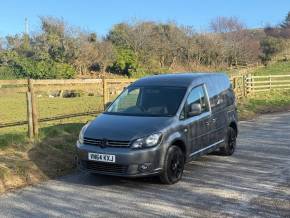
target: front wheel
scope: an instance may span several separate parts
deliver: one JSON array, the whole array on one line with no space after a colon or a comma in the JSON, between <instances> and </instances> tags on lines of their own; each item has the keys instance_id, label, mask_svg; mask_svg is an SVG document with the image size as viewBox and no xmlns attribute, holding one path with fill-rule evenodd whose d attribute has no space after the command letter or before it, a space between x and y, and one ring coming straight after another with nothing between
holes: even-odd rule
<instances>
[{"instance_id":1,"label":"front wheel","mask_svg":"<svg viewBox=\"0 0 290 218\"><path fill-rule=\"evenodd\" d=\"M235 130L231 127L229 127L227 133L225 144L224 146L220 148L220 151L222 155L229 156L233 154L235 150L236 146L236 141L237 135Z\"/></svg>"},{"instance_id":2,"label":"front wheel","mask_svg":"<svg viewBox=\"0 0 290 218\"><path fill-rule=\"evenodd\" d=\"M170 147L169 148L166 155L165 160L163 173L160 175L160 179L162 183L167 184L173 184L181 180L184 168L185 160L184 155L181 149L178 147L174 145Z\"/></svg>"}]
</instances>

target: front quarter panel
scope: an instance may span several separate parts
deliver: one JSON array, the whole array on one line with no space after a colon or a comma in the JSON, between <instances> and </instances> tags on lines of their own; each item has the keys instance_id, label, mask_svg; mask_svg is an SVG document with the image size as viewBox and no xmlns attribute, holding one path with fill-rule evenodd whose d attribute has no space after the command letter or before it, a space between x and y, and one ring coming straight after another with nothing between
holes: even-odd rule
<instances>
[{"instance_id":1,"label":"front quarter panel","mask_svg":"<svg viewBox=\"0 0 290 218\"><path fill-rule=\"evenodd\" d=\"M174 144L174 142L178 141L182 141L184 144L186 148L186 157L188 157L188 153L189 149L188 150L186 146L187 142L187 137L181 126L175 125L165 131L163 140L162 145L162 156L161 160L162 166L163 167L164 160L168 149L170 146ZM177 122L179 122L178 120Z\"/></svg>"}]
</instances>

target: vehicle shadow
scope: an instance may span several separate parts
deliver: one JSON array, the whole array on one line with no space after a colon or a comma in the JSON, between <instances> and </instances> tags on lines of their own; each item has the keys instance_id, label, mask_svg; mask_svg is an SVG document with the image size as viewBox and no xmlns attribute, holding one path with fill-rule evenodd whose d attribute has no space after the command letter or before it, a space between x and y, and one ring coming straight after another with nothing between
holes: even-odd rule
<instances>
[{"instance_id":1,"label":"vehicle shadow","mask_svg":"<svg viewBox=\"0 0 290 218\"><path fill-rule=\"evenodd\" d=\"M99 186L103 186L118 185L128 183L151 184L161 184L158 177L156 176L152 177L134 178L129 178L117 176L104 175L100 174L89 173L80 171L77 168L72 174L64 176L57 178L57 180L66 182L74 184L91 186L95 186L95 187Z\"/></svg>"}]
</instances>

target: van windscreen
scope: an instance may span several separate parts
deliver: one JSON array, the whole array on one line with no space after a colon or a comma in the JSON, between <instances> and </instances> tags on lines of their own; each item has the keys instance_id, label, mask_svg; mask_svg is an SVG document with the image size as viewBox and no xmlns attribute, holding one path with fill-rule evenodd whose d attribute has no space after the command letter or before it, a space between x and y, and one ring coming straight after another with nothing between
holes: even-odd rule
<instances>
[{"instance_id":1,"label":"van windscreen","mask_svg":"<svg viewBox=\"0 0 290 218\"><path fill-rule=\"evenodd\" d=\"M114 114L126 115L143 116L171 116L175 115L184 96L187 88L181 87L176 87L154 86L146 86L144 87L131 87L124 91L114 102L108 109L105 113Z\"/></svg>"}]
</instances>

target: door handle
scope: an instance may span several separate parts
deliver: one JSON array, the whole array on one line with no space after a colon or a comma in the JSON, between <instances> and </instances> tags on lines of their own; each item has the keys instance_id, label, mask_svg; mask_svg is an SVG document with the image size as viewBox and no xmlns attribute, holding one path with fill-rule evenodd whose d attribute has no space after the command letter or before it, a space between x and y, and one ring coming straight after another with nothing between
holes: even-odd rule
<instances>
[{"instance_id":1,"label":"door handle","mask_svg":"<svg viewBox=\"0 0 290 218\"><path fill-rule=\"evenodd\" d=\"M213 117L212 122L215 123L216 121L215 117L214 119Z\"/></svg>"}]
</instances>

